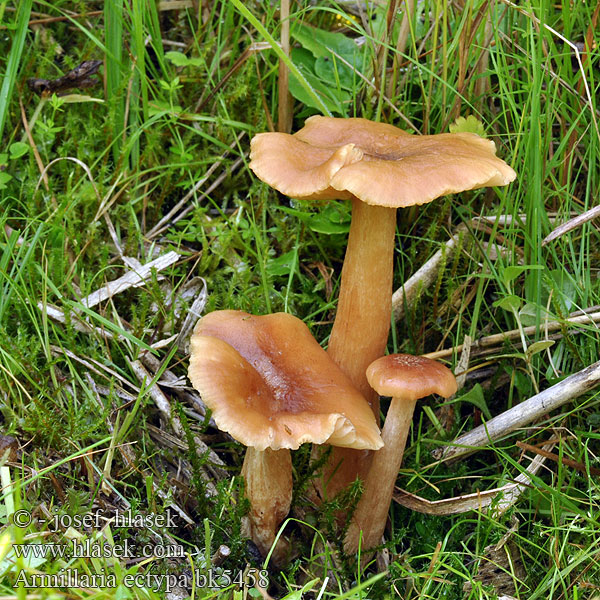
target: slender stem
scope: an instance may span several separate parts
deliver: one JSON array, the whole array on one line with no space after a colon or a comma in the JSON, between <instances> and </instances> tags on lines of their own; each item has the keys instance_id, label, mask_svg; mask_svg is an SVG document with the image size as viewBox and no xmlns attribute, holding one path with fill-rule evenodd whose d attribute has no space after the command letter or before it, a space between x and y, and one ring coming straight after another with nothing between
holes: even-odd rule
<instances>
[{"instance_id":1,"label":"slender stem","mask_svg":"<svg viewBox=\"0 0 600 600\"><path fill-rule=\"evenodd\" d=\"M396 209L368 205L354 198L352 219L345 259L342 271L338 307L328 346L328 353L368 401L379 423L379 397L370 386L366 378L366 368L375 360L385 354L391 319L391 301L393 281L393 254L396 223L395 214ZM359 477L364 479L369 468L372 453L368 451L334 447L325 472L326 497L331 498Z\"/></svg>"},{"instance_id":2,"label":"slender stem","mask_svg":"<svg viewBox=\"0 0 600 600\"><path fill-rule=\"evenodd\" d=\"M329 341L328 352L334 361L368 400L377 419L379 415L379 399L366 380L366 368L375 360L385 354L391 319L391 303L393 276L393 260L394 238L396 224L394 208L370 206L354 198L352 221L342 274L337 313Z\"/></svg>"},{"instance_id":3,"label":"slender stem","mask_svg":"<svg viewBox=\"0 0 600 600\"><path fill-rule=\"evenodd\" d=\"M279 89L278 94L279 98L278 115L278 132L290 133L292 124L292 98L289 89L289 70L285 62L280 59L279 66L279 79L278 83ZM290 23L289 19L290 9L290 0L281 0L280 5L281 39L281 47L284 53L289 57L290 55Z\"/></svg>"},{"instance_id":4,"label":"slender stem","mask_svg":"<svg viewBox=\"0 0 600 600\"><path fill-rule=\"evenodd\" d=\"M345 550L348 555L357 552L362 529L362 538L361 547L367 550L381 543L395 483L402 460L416 402L393 398L387 415L382 433L384 444L383 448L374 453L372 464L365 482L364 491L354 514L344 542ZM368 559L367 555L363 554L363 560Z\"/></svg>"},{"instance_id":5,"label":"slender stem","mask_svg":"<svg viewBox=\"0 0 600 600\"><path fill-rule=\"evenodd\" d=\"M251 505L249 516L250 536L263 556L267 555L275 539L280 524L289 512L292 498L292 468L290 451L288 449L274 450L268 449L261 451L248 447L246 453L242 470L246 486L246 495ZM275 562L279 562L285 551L280 541L273 555Z\"/></svg>"}]
</instances>

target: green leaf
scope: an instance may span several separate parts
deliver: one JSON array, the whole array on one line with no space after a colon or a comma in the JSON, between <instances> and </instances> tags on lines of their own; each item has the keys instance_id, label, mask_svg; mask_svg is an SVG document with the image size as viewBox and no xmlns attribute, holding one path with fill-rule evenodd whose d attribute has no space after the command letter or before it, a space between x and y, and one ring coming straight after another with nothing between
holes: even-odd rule
<instances>
[{"instance_id":1,"label":"green leaf","mask_svg":"<svg viewBox=\"0 0 600 600\"><path fill-rule=\"evenodd\" d=\"M289 89L291 94L302 103L315 109L320 110L320 105L324 104L330 113L336 113L342 115L346 115L346 110L345 106L349 106L352 97L349 92L337 90L318 77L314 72L314 58L308 51L301 48L294 48L291 52L291 57L298 70L304 78L305 82L310 86L312 93L308 93L305 86L291 72L289 79ZM315 96L319 101L315 100Z\"/></svg>"},{"instance_id":2,"label":"green leaf","mask_svg":"<svg viewBox=\"0 0 600 600\"><path fill-rule=\"evenodd\" d=\"M6 184L12 179L11 175L7 173L2 171L1 173L0 171L0 190L2 189L6 189Z\"/></svg>"},{"instance_id":3,"label":"green leaf","mask_svg":"<svg viewBox=\"0 0 600 600\"><path fill-rule=\"evenodd\" d=\"M231 0L231 2L240 13L250 22L269 44L279 58L290 70L290 77L297 79L297 83L304 88L305 92L311 97L313 103L316 103L316 109L330 117L331 112L326 105L314 91L310 83L305 79L303 74L289 58L278 43L265 27L252 13L244 4L241 0Z\"/></svg>"},{"instance_id":4,"label":"green leaf","mask_svg":"<svg viewBox=\"0 0 600 600\"><path fill-rule=\"evenodd\" d=\"M352 64L359 52L359 48L354 41L340 33L329 32L315 27L310 27L302 24L298 24L292 29L291 34L301 45L312 53L316 58L321 57L325 57L330 58L334 52L339 55Z\"/></svg>"},{"instance_id":5,"label":"green leaf","mask_svg":"<svg viewBox=\"0 0 600 600\"><path fill-rule=\"evenodd\" d=\"M522 302L520 298L514 295L508 295L496 301L493 304L494 307L499 307L505 310L512 312L518 311L520 307Z\"/></svg>"},{"instance_id":6,"label":"green leaf","mask_svg":"<svg viewBox=\"0 0 600 600\"><path fill-rule=\"evenodd\" d=\"M534 355L545 350L546 349L554 345L556 343L552 340L542 340L534 343L530 345L527 349L526 355L528 359Z\"/></svg>"},{"instance_id":7,"label":"green leaf","mask_svg":"<svg viewBox=\"0 0 600 600\"><path fill-rule=\"evenodd\" d=\"M294 269L297 262L297 254L296 250L292 250L276 258L271 258L267 260L266 270L269 275L274 276L282 276L289 275L292 270Z\"/></svg>"},{"instance_id":8,"label":"green leaf","mask_svg":"<svg viewBox=\"0 0 600 600\"><path fill-rule=\"evenodd\" d=\"M502 273L502 277L503 281L507 284L511 282L519 276L524 272L528 270L539 270L545 268L541 265L518 265L514 266L509 266L504 269Z\"/></svg>"},{"instance_id":9,"label":"green leaf","mask_svg":"<svg viewBox=\"0 0 600 600\"><path fill-rule=\"evenodd\" d=\"M205 61L201 58L198 57L194 58L190 58L182 52L170 51L165 54L165 58L166 58L176 66L178 67L195 66L199 67L204 65Z\"/></svg>"},{"instance_id":10,"label":"green leaf","mask_svg":"<svg viewBox=\"0 0 600 600\"><path fill-rule=\"evenodd\" d=\"M327 206L324 210L316 214L308 216L305 221L308 226L312 231L328 235L347 234L350 229L350 218L348 214L341 211L337 205L333 204Z\"/></svg>"},{"instance_id":11,"label":"green leaf","mask_svg":"<svg viewBox=\"0 0 600 600\"><path fill-rule=\"evenodd\" d=\"M30 148L28 144L21 142L15 142L9 146L10 159L17 159L23 156L28 153Z\"/></svg>"},{"instance_id":12,"label":"green leaf","mask_svg":"<svg viewBox=\"0 0 600 600\"><path fill-rule=\"evenodd\" d=\"M451 133L468 132L473 133L485 138L485 130L483 124L474 115L469 115L467 118L459 117L455 120L454 124L450 124L449 129Z\"/></svg>"},{"instance_id":13,"label":"green leaf","mask_svg":"<svg viewBox=\"0 0 600 600\"><path fill-rule=\"evenodd\" d=\"M463 395L447 403L468 402L479 408L487 421L493 417L492 416L485 400L483 390L480 384L476 383L470 390Z\"/></svg>"},{"instance_id":14,"label":"green leaf","mask_svg":"<svg viewBox=\"0 0 600 600\"><path fill-rule=\"evenodd\" d=\"M170 51L165 54L165 58L171 62L178 67L184 67L190 65L190 60L184 53L175 51Z\"/></svg>"},{"instance_id":15,"label":"green leaf","mask_svg":"<svg viewBox=\"0 0 600 600\"><path fill-rule=\"evenodd\" d=\"M278 209L299 219L303 222L314 232L329 235L347 234L350 229L351 220L350 213L344 209L343 204L336 203L329 204L319 212L309 212L283 206L278 207Z\"/></svg>"},{"instance_id":16,"label":"green leaf","mask_svg":"<svg viewBox=\"0 0 600 600\"><path fill-rule=\"evenodd\" d=\"M537 325L537 315L539 310L539 317L542 322L547 319L552 320L556 318L544 308L534 303L526 303L520 310L518 315L521 323L525 326Z\"/></svg>"}]
</instances>

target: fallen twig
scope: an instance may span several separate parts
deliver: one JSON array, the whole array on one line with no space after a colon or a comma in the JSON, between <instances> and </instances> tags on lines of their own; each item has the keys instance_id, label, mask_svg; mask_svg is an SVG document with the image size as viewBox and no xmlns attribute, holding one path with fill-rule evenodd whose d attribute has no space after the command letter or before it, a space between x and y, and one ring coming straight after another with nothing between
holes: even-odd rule
<instances>
[{"instance_id":1,"label":"fallen twig","mask_svg":"<svg viewBox=\"0 0 600 600\"><path fill-rule=\"evenodd\" d=\"M600 205L598 205L558 226L543 240L541 245L543 246L567 233L572 230L596 218L600 217Z\"/></svg>"},{"instance_id":2,"label":"fallen twig","mask_svg":"<svg viewBox=\"0 0 600 600\"><path fill-rule=\"evenodd\" d=\"M134 270L131 270L121 277L109 282L104 286L93 292L80 301L86 308L90 308L111 297L132 287L141 287L151 276L153 271L158 272L165 269L175 263L181 257L176 251L171 251Z\"/></svg>"},{"instance_id":3,"label":"fallen twig","mask_svg":"<svg viewBox=\"0 0 600 600\"><path fill-rule=\"evenodd\" d=\"M146 235L146 239L151 239L169 228L169 226L182 218L192 210L194 205L189 203L217 168L221 166L230 153L229 149L210 167L206 173L178 203L162 218L153 227ZM242 163L244 158L240 157L231 165L230 169L221 174L200 196L198 200L202 199L212 192L223 180L228 174L238 168ZM233 150L245 133L243 131L229 147ZM185 206L179 215L177 212Z\"/></svg>"},{"instance_id":4,"label":"fallen twig","mask_svg":"<svg viewBox=\"0 0 600 600\"><path fill-rule=\"evenodd\" d=\"M488 348L501 345L507 341L511 341L520 338L521 332L525 335L532 335L539 331L539 326L530 326L522 328L522 330L517 329L497 334L490 335L471 342L471 347L472 351L477 349ZM553 332L563 328L577 325L594 324L600 322L600 312L595 312L567 318L562 321L549 321L543 325L546 332ZM463 343L453 347L422 355L432 359L438 359L450 356L455 353L461 352L463 348Z\"/></svg>"},{"instance_id":5,"label":"fallen twig","mask_svg":"<svg viewBox=\"0 0 600 600\"><path fill-rule=\"evenodd\" d=\"M464 229L462 232L458 232L442 245L443 246L405 282L404 285L395 291L392 296L392 310L393 318L396 322L404 316L407 306L410 307L416 302L422 291L428 287L436 280L438 273L443 261L448 259L455 250L460 234L465 235Z\"/></svg>"},{"instance_id":6,"label":"fallen twig","mask_svg":"<svg viewBox=\"0 0 600 600\"><path fill-rule=\"evenodd\" d=\"M461 235L469 235L469 229L477 230L487 226L496 224L504 226L511 225L515 222L525 223L526 215L519 214L514 219L512 215L504 215L472 218L468 223L459 225L450 239L445 242L438 251L411 276L404 284L393 293L392 300L392 312L394 320L399 320L404 316L407 307L411 307L416 301L422 292L437 279L439 271L444 261L450 259L456 248ZM548 216L550 222L554 222L556 215L552 214Z\"/></svg>"},{"instance_id":7,"label":"fallen twig","mask_svg":"<svg viewBox=\"0 0 600 600\"><path fill-rule=\"evenodd\" d=\"M156 383L150 385L153 378L150 374L144 367L141 362L136 360L129 363L139 381L144 385L149 385L148 392L159 410L165 418L173 430L176 435L185 440L185 432L178 415L171 410L171 405L168 399ZM227 475L223 468L225 465L215 452L206 445L197 435L193 437L198 452L202 454L207 453L210 461L215 467L207 465L217 478L222 478ZM210 492L216 494L216 490L213 483L207 477L207 482Z\"/></svg>"},{"instance_id":8,"label":"fallen twig","mask_svg":"<svg viewBox=\"0 0 600 600\"><path fill-rule=\"evenodd\" d=\"M473 452L506 435L518 428L528 424L560 406L600 385L600 360L585 369L566 378L562 381L497 416L480 426L456 439L449 445L438 448L432 452L434 458L441 460L454 459Z\"/></svg>"},{"instance_id":9,"label":"fallen twig","mask_svg":"<svg viewBox=\"0 0 600 600\"><path fill-rule=\"evenodd\" d=\"M433 501L428 500L401 489L394 496L394 500L399 504L417 512L433 515L446 515L463 513L472 510L481 510L493 505L495 514L501 514L511 507L525 488L531 485L531 477L536 474L545 461L545 456L537 455L532 461L526 471L517 476L513 482L494 489L459 496L452 498ZM551 448L554 444L549 444L543 448Z\"/></svg>"},{"instance_id":10,"label":"fallen twig","mask_svg":"<svg viewBox=\"0 0 600 600\"><path fill-rule=\"evenodd\" d=\"M584 464L566 457L562 457L549 451L544 448L537 447L520 441L516 442L517 447L534 453L542 456L557 463L561 463L566 465L585 474L588 474L588 467ZM589 466L589 474L597 476L600 475L600 469L595 467Z\"/></svg>"}]
</instances>

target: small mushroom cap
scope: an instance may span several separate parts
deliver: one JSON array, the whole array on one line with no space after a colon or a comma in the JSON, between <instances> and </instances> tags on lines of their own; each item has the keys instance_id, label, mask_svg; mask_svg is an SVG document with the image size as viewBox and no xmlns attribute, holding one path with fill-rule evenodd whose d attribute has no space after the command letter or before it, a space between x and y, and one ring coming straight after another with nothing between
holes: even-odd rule
<instances>
[{"instance_id":1,"label":"small mushroom cap","mask_svg":"<svg viewBox=\"0 0 600 600\"><path fill-rule=\"evenodd\" d=\"M241 442L258 450L287 448L296 449L304 442L323 443L360 449L379 449L383 444L373 414L367 402L312 336L304 323L292 315L281 313L262 316L253 316L241 311L224 310L210 313L200 319L191 338L191 354L188 374L195 388L200 391L203 400L213 412L212 416L219 427Z\"/></svg>"},{"instance_id":2,"label":"small mushroom cap","mask_svg":"<svg viewBox=\"0 0 600 600\"><path fill-rule=\"evenodd\" d=\"M453 373L444 365L436 361L423 357L404 354L394 354L379 358L368 366L366 374L370 385L378 394L413 401L435 393L447 398L457 392L457 384Z\"/></svg>"},{"instance_id":3,"label":"small mushroom cap","mask_svg":"<svg viewBox=\"0 0 600 600\"><path fill-rule=\"evenodd\" d=\"M358 118L338 118L314 116L307 119L304 127L293 135L278 133L265 133L255 136L251 143L250 167L258 177L282 193L298 198L345 199L354 196L369 204L390 207L403 207L426 203L444 195L489 186L503 186L516 178L514 170L495 155L495 143L471 133L450 133L420 136L409 134L393 126Z\"/></svg>"}]
</instances>

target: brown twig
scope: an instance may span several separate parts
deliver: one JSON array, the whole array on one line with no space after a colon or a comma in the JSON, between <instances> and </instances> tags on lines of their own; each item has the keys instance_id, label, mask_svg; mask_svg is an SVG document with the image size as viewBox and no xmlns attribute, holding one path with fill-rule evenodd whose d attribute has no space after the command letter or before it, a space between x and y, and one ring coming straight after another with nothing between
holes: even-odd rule
<instances>
[{"instance_id":1,"label":"brown twig","mask_svg":"<svg viewBox=\"0 0 600 600\"><path fill-rule=\"evenodd\" d=\"M555 409L599 386L600 382L600 360L508 410L458 438L450 444L436 449L432 453L435 458L446 461L460 457L486 447L495 440L507 435L518 428L525 426Z\"/></svg>"},{"instance_id":2,"label":"brown twig","mask_svg":"<svg viewBox=\"0 0 600 600\"><path fill-rule=\"evenodd\" d=\"M289 90L289 70L284 61L280 59L279 64L278 93L278 124L277 131L285 133L290 133L292 125L292 104L293 100ZM290 0L281 0L280 5L281 41L281 48L289 59L290 53Z\"/></svg>"},{"instance_id":3,"label":"brown twig","mask_svg":"<svg viewBox=\"0 0 600 600\"><path fill-rule=\"evenodd\" d=\"M548 451L542 448L519 441L516 442L517 447L534 453L542 456L557 463L560 462L583 473L597 476L600 475L600 469L595 467L589 466L589 471L587 466L579 462L565 457L561 457L554 453Z\"/></svg>"}]
</instances>

